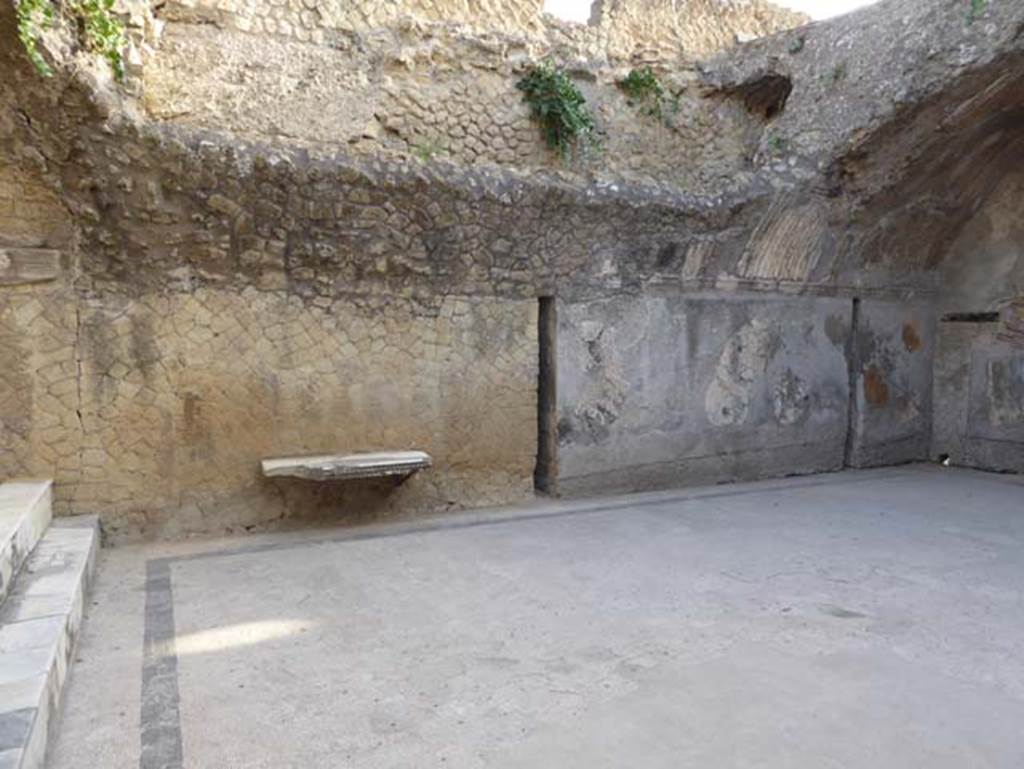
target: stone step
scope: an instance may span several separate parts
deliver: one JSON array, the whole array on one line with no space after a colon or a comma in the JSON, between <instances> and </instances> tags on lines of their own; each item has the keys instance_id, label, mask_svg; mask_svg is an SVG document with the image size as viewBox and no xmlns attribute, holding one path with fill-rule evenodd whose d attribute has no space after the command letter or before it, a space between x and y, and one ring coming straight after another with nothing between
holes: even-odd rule
<instances>
[{"instance_id":1,"label":"stone step","mask_svg":"<svg viewBox=\"0 0 1024 769\"><path fill-rule=\"evenodd\" d=\"M52 517L52 481L38 481L12 482L0 484L0 604L6 597L19 570L49 525Z\"/></svg>"},{"instance_id":2,"label":"stone step","mask_svg":"<svg viewBox=\"0 0 1024 769\"><path fill-rule=\"evenodd\" d=\"M56 728L62 692L80 629L88 587L93 575L100 538L98 519L94 515L55 519L26 563L0 612L0 769L43 769L50 730Z\"/></svg>"}]
</instances>

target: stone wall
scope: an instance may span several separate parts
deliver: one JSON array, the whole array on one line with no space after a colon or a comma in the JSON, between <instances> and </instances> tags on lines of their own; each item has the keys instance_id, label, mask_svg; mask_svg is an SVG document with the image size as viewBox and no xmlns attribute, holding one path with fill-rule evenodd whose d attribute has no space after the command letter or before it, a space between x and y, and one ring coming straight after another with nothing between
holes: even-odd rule
<instances>
[{"instance_id":1,"label":"stone wall","mask_svg":"<svg viewBox=\"0 0 1024 769\"><path fill-rule=\"evenodd\" d=\"M0 164L0 358L0 477L54 477L56 510L62 514L100 512L114 541L249 529L343 514L351 521L521 500L532 494L536 445L537 311L536 300L437 293L369 296L364 285L358 300L317 283L314 252L296 248L297 285L283 271L283 261L267 262L275 247L264 241L257 260L235 263L252 269L251 280L226 287L201 224L186 239L168 237L175 224L159 187L140 183L139 223L168 248L169 274L147 279L155 255L138 250L126 259L114 240L94 230L83 253L68 211L30 164ZM269 456L417 448L432 455L435 468L394 488L383 482L326 486L261 478L258 462ZM13 269L34 255L56 255L53 271L43 275ZM198 288L177 270L190 263L207 286ZM132 198L138 191L131 177L121 175L120 193ZM105 241L123 258L105 259L99 245ZM242 246L236 222L227 240ZM163 166L162 178L172 186L171 165Z\"/></svg>"},{"instance_id":2,"label":"stone wall","mask_svg":"<svg viewBox=\"0 0 1024 769\"><path fill-rule=\"evenodd\" d=\"M607 36L607 49L625 58L639 56L662 61L682 52L691 57L705 57L732 47L738 41L747 41L806 24L810 20L804 15L759 0L594 0L590 23Z\"/></svg>"},{"instance_id":3,"label":"stone wall","mask_svg":"<svg viewBox=\"0 0 1024 769\"><path fill-rule=\"evenodd\" d=\"M71 237L72 226L67 212L51 189L35 174L14 164L0 161L0 246L59 246L68 242Z\"/></svg>"},{"instance_id":4,"label":"stone wall","mask_svg":"<svg viewBox=\"0 0 1024 769\"><path fill-rule=\"evenodd\" d=\"M0 407L0 476L54 475L59 512L101 511L108 533L117 539L242 529L346 509L352 521L386 513L443 510L452 505L485 505L521 500L531 494L536 442L536 309L534 303L446 298L429 311L392 300L368 311L342 301L321 309L279 293L199 291L193 294L84 299L57 286L4 296L0 308L0 340L4 361ZM426 450L434 459L434 468L393 489L367 484L321 485L261 479L258 461L273 456L408 448Z\"/></svg>"},{"instance_id":5,"label":"stone wall","mask_svg":"<svg viewBox=\"0 0 1024 769\"><path fill-rule=\"evenodd\" d=\"M999 311L1024 294L1024 168L1013 168L1011 173L999 180L995 190L978 209L952 244L942 267L942 283L945 289L942 298L942 313L976 313L988 311Z\"/></svg>"},{"instance_id":6,"label":"stone wall","mask_svg":"<svg viewBox=\"0 0 1024 769\"><path fill-rule=\"evenodd\" d=\"M17 48L11 8L0 9L0 254L19 263L0 275L0 475L53 475L61 513L99 512L115 539L214 533L323 517L351 521L529 499L540 436L558 435L553 477L564 493L734 480L924 458L932 428L932 350L957 374L937 373L939 414L959 409L952 440L965 457L987 467L1011 467L1018 440L1019 369L1008 297L1020 295L1018 268L1006 262L1018 242L1013 171L1019 161L1024 39L1007 32L1024 24L1024 7L990 4L984 23L971 24L938 0L890 0L871 13L752 44L724 63L654 62L681 106L665 120L642 114L614 84L633 65L606 52L588 60L577 33L547 21L543 36L413 18L373 29L332 27L322 41L285 34L277 14L318 10L285 4L244 7L275 26L244 29L238 6L168 6L162 39L151 20L138 22L154 47L133 62L124 88L68 34L46 49L58 74L40 79ZM597 110L603 152L567 163L544 149L513 84L526 65L549 53L568 68ZM401 448L427 449L436 465L401 486L263 481L258 460L278 454ZM970 286L975 276L986 306L1006 313L994 336L948 348L945 324L935 339L935 313L970 303L940 285ZM553 341L538 330L538 299L559 309ZM554 394L538 375L542 342L557 370ZM875 84L872 76L898 58L900 77ZM624 8L608 3L587 35ZM922 33L891 21L904 13L924 26ZM554 396L554 428L538 429ZM983 268L943 274L965 260Z\"/></svg>"},{"instance_id":7,"label":"stone wall","mask_svg":"<svg viewBox=\"0 0 1024 769\"><path fill-rule=\"evenodd\" d=\"M350 3L254 2L199 0L157 6L160 24L136 24L142 52L129 84L154 119L260 139L344 147L351 155L383 155L527 169L548 168L613 178L655 180L695 191L736 187L749 180L754 155L767 127L764 116L752 116L739 98L709 97L700 86L695 59L734 45L736 38L773 33L807 20L758 0L627 0L598 5L593 25L561 24L543 13L537 0L418 0ZM547 146L516 85L530 65L549 59L565 67L585 94L599 130L588 151L567 158ZM616 85L633 67L652 63L662 80L666 96L659 115L648 114L649 105L633 104Z\"/></svg>"},{"instance_id":8,"label":"stone wall","mask_svg":"<svg viewBox=\"0 0 1024 769\"><path fill-rule=\"evenodd\" d=\"M562 312L555 355L559 386L559 487L564 493L664 486L834 469L842 466L847 424L850 288L824 280L833 268L822 215L789 220L775 207L749 200L727 215L701 207L692 197L640 188L593 190L447 167L317 157L250 144L187 143L172 131L117 136L97 132L88 143L105 161L69 175L65 187L87 192L68 199L81 214L73 263L53 282L0 295L9 400L4 400L4 475L54 475L60 512L100 511L111 536L120 539L245 529L331 515L351 521L529 499L538 440L538 296L556 292ZM263 481L258 460L286 453L421 448L434 455L435 466L396 489Z\"/></svg>"},{"instance_id":9,"label":"stone wall","mask_svg":"<svg viewBox=\"0 0 1024 769\"><path fill-rule=\"evenodd\" d=\"M286 139L315 147L344 146L349 155L403 158L520 169L555 169L576 174L598 173L608 178L661 181L693 192L741 186L753 170L751 159L766 128L766 120L750 114L741 100L703 96L693 70L659 69L667 94L661 115L647 114L646 106L632 103L615 82L626 75L630 67L574 65L572 72L598 123L597 142L586 152L567 158L548 147L516 84L530 64L541 59L544 53L515 40L486 47L445 27L422 30L389 31L367 41L345 41L321 47L199 25L169 24L154 55L147 57L141 79L142 99L150 116L185 126L227 131L256 140Z\"/></svg>"},{"instance_id":10,"label":"stone wall","mask_svg":"<svg viewBox=\"0 0 1024 769\"><path fill-rule=\"evenodd\" d=\"M171 22L212 24L262 36L274 36L319 44L333 42L342 34L384 28L405 20L415 23L448 22L465 24L482 30L527 33L539 33L543 28L542 13L544 0L289 0L275 3L258 0L171 0L161 11L161 16Z\"/></svg>"},{"instance_id":11,"label":"stone wall","mask_svg":"<svg viewBox=\"0 0 1024 769\"><path fill-rule=\"evenodd\" d=\"M563 24L543 13L543 0L299 0L271 3L258 0L173 0L160 8L161 17L172 22L211 24L248 33L288 38L301 42L336 44L342 37L404 24L422 25L443 22L490 33L504 33L594 52L615 58L673 58L682 53L694 59L732 46L738 39L751 39L807 23L807 17L761 0L598 0L593 4L591 25Z\"/></svg>"}]
</instances>

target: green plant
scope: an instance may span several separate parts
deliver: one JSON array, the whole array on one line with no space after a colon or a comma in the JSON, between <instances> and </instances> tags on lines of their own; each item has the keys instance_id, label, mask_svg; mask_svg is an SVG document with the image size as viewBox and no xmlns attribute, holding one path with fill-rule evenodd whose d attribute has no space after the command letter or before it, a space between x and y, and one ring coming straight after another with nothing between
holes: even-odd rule
<instances>
[{"instance_id":1,"label":"green plant","mask_svg":"<svg viewBox=\"0 0 1024 769\"><path fill-rule=\"evenodd\" d=\"M802 34L791 40L788 46L788 51L790 55L795 55L801 52L804 48L806 44L806 39Z\"/></svg>"},{"instance_id":2,"label":"green plant","mask_svg":"<svg viewBox=\"0 0 1024 769\"><path fill-rule=\"evenodd\" d=\"M676 114L681 110L682 89L669 97L668 102L669 112L672 116Z\"/></svg>"},{"instance_id":3,"label":"green plant","mask_svg":"<svg viewBox=\"0 0 1024 769\"><path fill-rule=\"evenodd\" d=\"M646 114L660 118L663 114L663 104L665 100L665 90L649 65L639 69L632 69L624 79L618 81L617 85L628 97L642 106ZM678 107L678 98L675 103Z\"/></svg>"},{"instance_id":4,"label":"green plant","mask_svg":"<svg viewBox=\"0 0 1024 769\"><path fill-rule=\"evenodd\" d=\"M70 20L79 37L79 41L86 49L103 57L109 63L118 81L124 78L123 52L126 42L124 25L113 13L114 0L71 0L60 7L60 12ZM18 34L29 58L42 76L52 76L52 69L40 53L38 44L44 29L54 24L58 12L52 0L19 0L17 7Z\"/></svg>"},{"instance_id":5,"label":"green plant","mask_svg":"<svg viewBox=\"0 0 1024 769\"><path fill-rule=\"evenodd\" d=\"M785 154L789 148L788 141L783 137L777 134L771 134L767 141L767 145L774 155L779 155Z\"/></svg>"},{"instance_id":6,"label":"green plant","mask_svg":"<svg viewBox=\"0 0 1024 769\"><path fill-rule=\"evenodd\" d=\"M967 20L968 26L972 24L982 16L987 8L988 0L970 0L970 7L967 16Z\"/></svg>"},{"instance_id":7,"label":"green plant","mask_svg":"<svg viewBox=\"0 0 1024 769\"><path fill-rule=\"evenodd\" d=\"M122 80L124 76L123 53L126 43L124 25L113 13L114 0L76 0L71 5L74 14L82 23L85 46L91 51L100 55L107 60L117 79Z\"/></svg>"},{"instance_id":8,"label":"green plant","mask_svg":"<svg viewBox=\"0 0 1024 769\"><path fill-rule=\"evenodd\" d=\"M595 129L594 120L583 95L565 72L557 68L549 61L533 66L517 84L517 88L524 93L524 100L529 103L532 115L539 123L549 148L558 150L564 158L572 148L582 145L584 149L592 140Z\"/></svg>"},{"instance_id":9,"label":"green plant","mask_svg":"<svg viewBox=\"0 0 1024 769\"><path fill-rule=\"evenodd\" d=\"M630 101L639 104L643 113L663 121L667 127L673 128L671 118L681 110L682 90L672 93L663 86L649 65L639 69L633 69L627 76L617 82L618 87L626 94Z\"/></svg>"},{"instance_id":10,"label":"green plant","mask_svg":"<svg viewBox=\"0 0 1024 769\"><path fill-rule=\"evenodd\" d=\"M847 64L844 62L840 62L827 72L823 72L819 73L819 80L827 87L836 85L847 78L848 73Z\"/></svg>"},{"instance_id":11,"label":"green plant","mask_svg":"<svg viewBox=\"0 0 1024 769\"><path fill-rule=\"evenodd\" d=\"M448 153L447 148L441 144L430 140L426 140L412 144L412 152L415 157L424 162L428 161L440 154Z\"/></svg>"},{"instance_id":12,"label":"green plant","mask_svg":"<svg viewBox=\"0 0 1024 769\"><path fill-rule=\"evenodd\" d=\"M29 58L39 73L46 77L52 76L52 69L42 56L38 49L38 43L44 28L52 25L54 18L54 9L49 0L20 0L16 8L18 36Z\"/></svg>"}]
</instances>

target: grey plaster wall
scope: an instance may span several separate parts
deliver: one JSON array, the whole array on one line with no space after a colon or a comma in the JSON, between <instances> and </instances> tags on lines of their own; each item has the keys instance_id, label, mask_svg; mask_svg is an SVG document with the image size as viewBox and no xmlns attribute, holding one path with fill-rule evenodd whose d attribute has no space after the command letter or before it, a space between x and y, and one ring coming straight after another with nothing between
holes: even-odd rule
<instances>
[{"instance_id":1,"label":"grey plaster wall","mask_svg":"<svg viewBox=\"0 0 1024 769\"><path fill-rule=\"evenodd\" d=\"M627 296L563 304L558 313L559 492L566 493L636 489L833 470L843 466L848 416L849 374L845 355L851 328L851 302L847 299L710 294L686 296Z\"/></svg>"},{"instance_id":2,"label":"grey plaster wall","mask_svg":"<svg viewBox=\"0 0 1024 769\"><path fill-rule=\"evenodd\" d=\"M859 305L851 354L854 395L849 433L848 464L854 467L879 466L926 459L928 455L932 418L932 365L935 331L935 308L931 302L901 302L863 299Z\"/></svg>"},{"instance_id":3,"label":"grey plaster wall","mask_svg":"<svg viewBox=\"0 0 1024 769\"><path fill-rule=\"evenodd\" d=\"M947 321L940 323L935 363L935 394L934 425L931 452L933 458L948 458L952 463L991 470L1024 472L1024 196L1024 171L1005 177L952 245L943 267L942 309Z\"/></svg>"},{"instance_id":4,"label":"grey plaster wall","mask_svg":"<svg viewBox=\"0 0 1024 769\"><path fill-rule=\"evenodd\" d=\"M955 464L994 470L1024 472L1024 349L1000 337L1000 323L940 323L935 364L935 423L931 453L934 458L947 457Z\"/></svg>"}]
</instances>

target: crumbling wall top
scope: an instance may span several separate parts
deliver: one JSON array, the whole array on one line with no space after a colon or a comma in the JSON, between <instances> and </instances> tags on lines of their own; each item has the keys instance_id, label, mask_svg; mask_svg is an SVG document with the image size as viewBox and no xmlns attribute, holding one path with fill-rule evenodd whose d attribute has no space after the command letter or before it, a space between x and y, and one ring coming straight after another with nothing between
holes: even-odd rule
<instances>
[{"instance_id":1,"label":"crumbling wall top","mask_svg":"<svg viewBox=\"0 0 1024 769\"><path fill-rule=\"evenodd\" d=\"M499 33L519 36L548 45L573 48L591 58L662 60L683 56L692 59L706 56L740 42L807 23L808 17L759 0L595 0L589 25L565 23L544 12L542 0L292 0L276 3L247 0L172 0L160 8L160 16L170 22L213 24L252 33L291 38L302 42L329 43L346 34L360 35L403 24L449 23L462 25L478 33Z\"/></svg>"}]
</instances>

